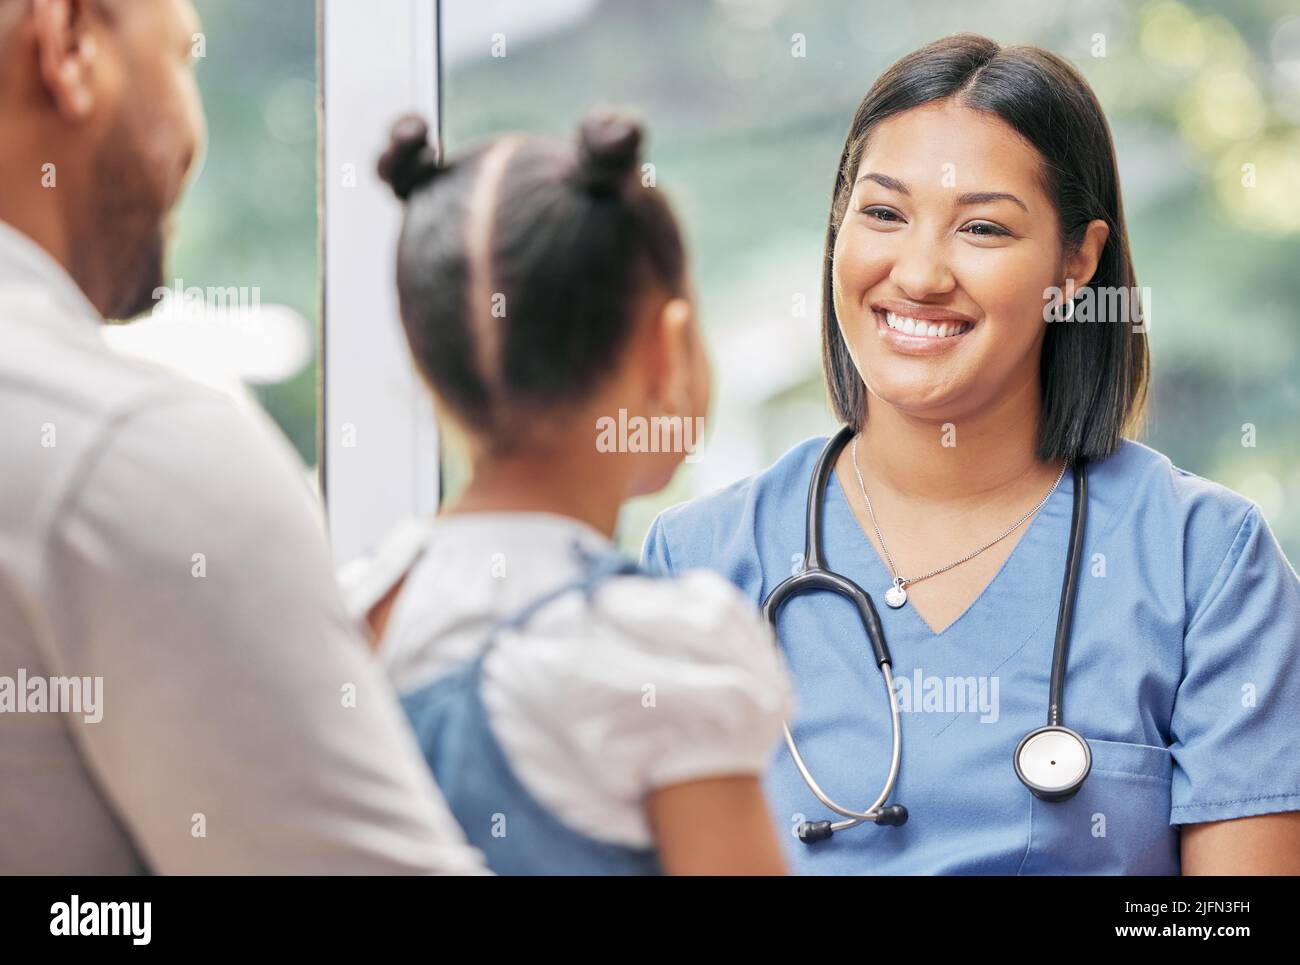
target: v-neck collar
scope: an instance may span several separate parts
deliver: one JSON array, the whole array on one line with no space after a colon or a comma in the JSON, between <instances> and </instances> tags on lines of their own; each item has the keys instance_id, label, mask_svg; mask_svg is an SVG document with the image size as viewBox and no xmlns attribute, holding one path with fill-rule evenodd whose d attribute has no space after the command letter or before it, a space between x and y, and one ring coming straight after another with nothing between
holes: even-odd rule
<instances>
[{"instance_id":1,"label":"v-neck collar","mask_svg":"<svg viewBox=\"0 0 1300 965\"><path fill-rule=\"evenodd\" d=\"M1046 633L1045 661L1050 661L1050 646L1055 627L1073 503L1074 475L1068 471L1045 504L1034 515L1016 546L971 604L937 635L911 605L895 610L884 604L883 593L892 583L887 567L860 526L836 474L831 473L825 507L826 565L858 583L876 602L897 679L919 670L925 674L961 677L994 675L1041 633ZM959 716L953 713L915 714L909 725L936 736Z\"/></svg>"},{"instance_id":2,"label":"v-neck collar","mask_svg":"<svg viewBox=\"0 0 1300 965\"><path fill-rule=\"evenodd\" d=\"M925 638L936 641L952 635L960 624L980 621L979 611L989 597L1005 598L1009 595L998 584L1014 578L1013 570L1022 569L1024 556L1038 555L1035 551L1049 551L1059 535L1057 526L1042 520L1059 520L1064 512L1067 533L1072 508L1073 474L1067 471L1051 495L1026 524L1027 528L993 576L969 605L941 631L935 632L912 604L893 611L884 602L884 591L891 586L893 579L878 551L861 526L836 473L832 472L828 487L827 512L843 513L848 522L841 526L827 528L827 532L845 533L850 544L855 536L860 545L857 555L866 559L870 583L861 585L877 603L878 610L908 618ZM1061 540L1060 564L1064 571L1066 544ZM839 548L852 555L853 546L845 545ZM832 559L832 568L838 568Z\"/></svg>"}]
</instances>

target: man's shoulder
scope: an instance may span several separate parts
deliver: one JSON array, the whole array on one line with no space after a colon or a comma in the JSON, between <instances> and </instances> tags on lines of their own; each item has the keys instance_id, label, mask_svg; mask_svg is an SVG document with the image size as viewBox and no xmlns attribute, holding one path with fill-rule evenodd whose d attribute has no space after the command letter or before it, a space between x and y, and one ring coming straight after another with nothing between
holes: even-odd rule
<instances>
[{"instance_id":1,"label":"man's shoulder","mask_svg":"<svg viewBox=\"0 0 1300 965\"><path fill-rule=\"evenodd\" d=\"M162 366L125 356L109 347L104 338L101 326L86 318L68 318L66 308L37 290L8 290L0 298L0 325L6 349L0 356L0 399L11 416L43 413L42 425L62 426L71 434L79 428L96 427L126 418L139 409L170 402L214 402L222 398L220 393L191 381ZM12 417L7 422L7 428L23 431L29 427Z\"/></svg>"},{"instance_id":2,"label":"man's shoulder","mask_svg":"<svg viewBox=\"0 0 1300 965\"><path fill-rule=\"evenodd\" d=\"M58 308L35 300L19 307L11 299L0 299L0 327L4 328L5 350L0 356L0 456L6 468L6 498L0 506L0 531L12 536L25 532L38 539L77 504L89 486L100 486L123 497L122 517L161 509L161 500L202 503L214 488L243 479L266 481L268 474L294 479L294 466L288 444L253 404L243 405L225 393L189 380L167 368L122 356L108 347L90 321L58 318L43 326L34 313Z\"/></svg>"}]
</instances>

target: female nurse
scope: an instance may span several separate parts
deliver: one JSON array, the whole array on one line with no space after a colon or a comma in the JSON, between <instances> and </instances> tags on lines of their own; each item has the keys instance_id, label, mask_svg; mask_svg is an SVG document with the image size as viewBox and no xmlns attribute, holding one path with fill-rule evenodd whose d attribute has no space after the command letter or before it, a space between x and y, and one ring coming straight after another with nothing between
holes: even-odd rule
<instances>
[{"instance_id":1,"label":"female nurse","mask_svg":"<svg viewBox=\"0 0 1300 965\"><path fill-rule=\"evenodd\" d=\"M868 92L851 123L835 183L824 257L823 364L835 415L854 432L832 466L821 519L825 563L872 594L890 652L901 723L901 759L893 796L910 814L902 825L865 822L806 845L793 833L805 822L839 818L817 800L783 746L764 781L793 869L803 873L954 874L1300 873L1300 583L1255 504L1131 439L1144 408L1149 365L1110 132L1093 93L1076 70L1046 51L961 34L929 45L899 60ZM820 591L793 597L780 611L777 636L797 685L792 734L811 774L833 800L864 811L891 769L891 709L858 612L842 596ZM669 572L704 566L724 574L758 604L803 562L806 496L823 439L811 439L750 479L661 515L647 536L646 558ZM1088 741L1092 765L1079 791L1063 802L1039 799L1019 778L1012 759L1023 736L1046 724L1052 657L1072 515L1076 462L1086 466L1086 513L1064 688L1064 723Z\"/></svg>"}]
</instances>

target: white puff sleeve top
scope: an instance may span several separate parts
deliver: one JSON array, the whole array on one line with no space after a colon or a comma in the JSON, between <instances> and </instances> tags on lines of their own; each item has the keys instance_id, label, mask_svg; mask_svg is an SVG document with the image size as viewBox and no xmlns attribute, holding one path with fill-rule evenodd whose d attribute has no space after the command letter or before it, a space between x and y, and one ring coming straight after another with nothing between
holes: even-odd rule
<instances>
[{"instance_id":1,"label":"white puff sleeve top","mask_svg":"<svg viewBox=\"0 0 1300 965\"><path fill-rule=\"evenodd\" d=\"M791 686L771 632L748 600L724 578L700 569L671 579L621 575L604 582L589 601L578 591L541 608L520 630L499 633L483 668L483 698L495 736L521 783L560 821L594 838L636 848L652 844L645 808L647 794L659 788L704 778L764 773L777 749L783 718L792 712ZM369 557L346 566L339 576L350 611L358 620L411 568L391 613L378 653L399 692L410 692L476 655L497 623L510 619L534 600L584 574L574 544L594 554L615 549L601 534L574 519L543 513L472 513L404 523Z\"/></svg>"}]
</instances>

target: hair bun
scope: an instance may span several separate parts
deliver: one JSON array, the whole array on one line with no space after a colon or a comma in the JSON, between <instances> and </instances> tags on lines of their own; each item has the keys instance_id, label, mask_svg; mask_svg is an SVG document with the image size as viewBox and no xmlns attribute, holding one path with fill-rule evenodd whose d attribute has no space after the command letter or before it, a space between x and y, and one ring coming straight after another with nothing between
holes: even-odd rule
<instances>
[{"instance_id":1,"label":"hair bun","mask_svg":"<svg viewBox=\"0 0 1300 965\"><path fill-rule=\"evenodd\" d=\"M638 166L643 135L641 124L636 118L628 114L615 111L592 112L581 122L578 132L578 153L577 172L580 181L587 190L597 194L615 193Z\"/></svg>"},{"instance_id":2,"label":"hair bun","mask_svg":"<svg viewBox=\"0 0 1300 965\"><path fill-rule=\"evenodd\" d=\"M378 162L378 173L382 180L389 184L398 198L404 201L416 190L433 179L440 167L440 160L437 149L428 140L429 126L420 116L408 115L398 120L392 127L389 146Z\"/></svg>"}]
</instances>

